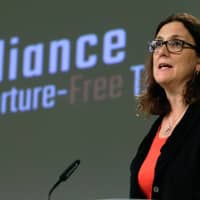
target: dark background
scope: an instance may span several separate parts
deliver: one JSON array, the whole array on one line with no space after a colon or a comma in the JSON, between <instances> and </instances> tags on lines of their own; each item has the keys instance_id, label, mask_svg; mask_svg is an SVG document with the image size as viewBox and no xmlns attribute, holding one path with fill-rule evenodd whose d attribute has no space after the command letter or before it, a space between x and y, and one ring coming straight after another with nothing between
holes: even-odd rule
<instances>
[{"instance_id":1,"label":"dark background","mask_svg":"<svg viewBox=\"0 0 200 200\"><path fill-rule=\"evenodd\" d=\"M40 85L54 84L61 87L68 84L70 76L74 74L80 74L91 79L96 77L120 74L123 78L124 82L122 95L117 98L107 98L101 101L95 101L91 99L87 102L79 101L73 105L69 104L67 97L58 97L54 108L48 110L42 109L35 111L20 113L10 113L0 116L0 128L1 132L0 147L0 199L5 200L17 199L22 200L40 200L47 199L47 195L50 188L56 181L61 172L72 162L76 159L81 159L81 165L68 181L62 184L52 195L52 199L89 200L101 198L128 198L129 188L129 165L141 140L144 136L151 124L153 119L144 119L136 116L136 98L133 93L133 74L130 70L130 66L144 63L147 53L147 42L153 38L154 29L161 19L175 12L188 12L200 18L200 1L171 1L161 1L127 0L123 1L115 0L100 1L80 0L50 1L43 0L39 1L1 1L0 8L0 38L7 41L14 36L20 37L19 49L27 45L41 42L47 46L48 42L55 39L68 38L73 42L73 53L75 50L74 43L79 36L93 32L99 36L99 46L95 50L101 58L102 52L102 37L106 31L122 27L127 32L126 57L122 63L106 66L100 58L96 67L88 70L77 70L73 62L69 73L65 74L59 73L55 75L44 75L38 78L25 79L19 76L18 80L13 82L5 81L1 83L1 92L8 90L13 86L24 88ZM47 49L44 60L48 58ZM71 58L74 59L74 53Z\"/></svg>"}]
</instances>

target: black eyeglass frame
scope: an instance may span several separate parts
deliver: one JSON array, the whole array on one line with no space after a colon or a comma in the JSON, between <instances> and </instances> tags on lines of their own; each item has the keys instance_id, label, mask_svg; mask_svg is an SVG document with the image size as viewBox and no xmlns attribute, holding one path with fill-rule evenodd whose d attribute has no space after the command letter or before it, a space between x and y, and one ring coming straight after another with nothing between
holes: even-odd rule
<instances>
[{"instance_id":1,"label":"black eyeglass frame","mask_svg":"<svg viewBox=\"0 0 200 200\"><path fill-rule=\"evenodd\" d=\"M172 53L181 52L184 48L188 48L193 49L197 51L198 51L198 50L197 46L192 44L180 39L173 39L169 40L165 40L167 41L159 40L152 40L152 41L148 43L148 49L150 53L154 53L156 50L158 48L163 46L164 45L165 45L168 51L168 52ZM176 51L171 51L168 46L169 42L180 42L181 46L180 50ZM157 43L155 42L160 42L160 45L155 48L152 43ZM189 46L184 46L184 45L188 45Z\"/></svg>"}]
</instances>

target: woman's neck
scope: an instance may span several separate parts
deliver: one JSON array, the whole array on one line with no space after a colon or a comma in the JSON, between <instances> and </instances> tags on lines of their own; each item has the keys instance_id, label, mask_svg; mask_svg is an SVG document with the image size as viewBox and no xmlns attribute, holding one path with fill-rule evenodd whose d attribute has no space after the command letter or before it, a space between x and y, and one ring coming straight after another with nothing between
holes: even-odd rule
<instances>
[{"instance_id":1,"label":"woman's neck","mask_svg":"<svg viewBox=\"0 0 200 200\"><path fill-rule=\"evenodd\" d=\"M166 137L170 136L173 131L173 130L175 127L179 122L182 118L186 111L188 107L188 105L186 105L184 101L183 96L179 95L173 96L169 96L168 94L168 100L170 104L171 107L171 111L164 117L162 123L160 133L159 132L160 137Z\"/></svg>"},{"instance_id":2,"label":"woman's neck","mask_svg":"<svg viewBox=\"0 0 200 200\"><path fill-rule=\"evenodd\" d=\"M184 111L187 105L186 104L184 100L184 98L182 92L178 93L171 93L167 92L169 93L166 92L166 95L169 102L171 108L171 112L169 113L178 113Z\"/></svg>"}]
</instances>

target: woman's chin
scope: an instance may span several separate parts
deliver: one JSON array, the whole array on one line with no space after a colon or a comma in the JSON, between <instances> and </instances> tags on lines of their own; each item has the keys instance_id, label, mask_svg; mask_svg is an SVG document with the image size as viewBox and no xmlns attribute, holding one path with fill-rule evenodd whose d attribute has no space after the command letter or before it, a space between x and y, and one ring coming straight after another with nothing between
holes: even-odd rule
<instances>
[{"instance_id":1,"label":"woman's chin","mask_svg":"<svg viewBox=\"0 0 200 200\"><path fill-rule=\"evenodd\" d=\"M163 78L161 79L157 79L156 82L162 87L164 87L168 86L172 84L172 79L170 78Z\"/></svg>"}]
</instances>

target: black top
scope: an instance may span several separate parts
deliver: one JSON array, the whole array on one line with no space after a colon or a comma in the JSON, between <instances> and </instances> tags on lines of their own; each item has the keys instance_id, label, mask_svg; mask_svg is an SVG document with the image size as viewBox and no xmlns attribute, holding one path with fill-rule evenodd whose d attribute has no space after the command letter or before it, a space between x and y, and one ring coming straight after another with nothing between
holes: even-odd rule
<instances>
[{"instance_id":1,"label":"black top","mask_svg":"<svg viewBox=\"0 0 200 200\"><path fill-rule=\"evenodd\" d=\"M152 199L169 200L200 200L200 104L196 104L190 105L184 116L175 128L173 132L161 149L161 153L158 159L155 170L155 175L153 183L152 192ZM135 157L132 162L130 167L131 171L130 198L145 198L145 197L139 187L137 178L138 176L138 172L148 152L154 137L161 123L163 117L161 115L154 123L151 128L149 132L140 145L137 152Z\"/></svg>"}]
</instances>

